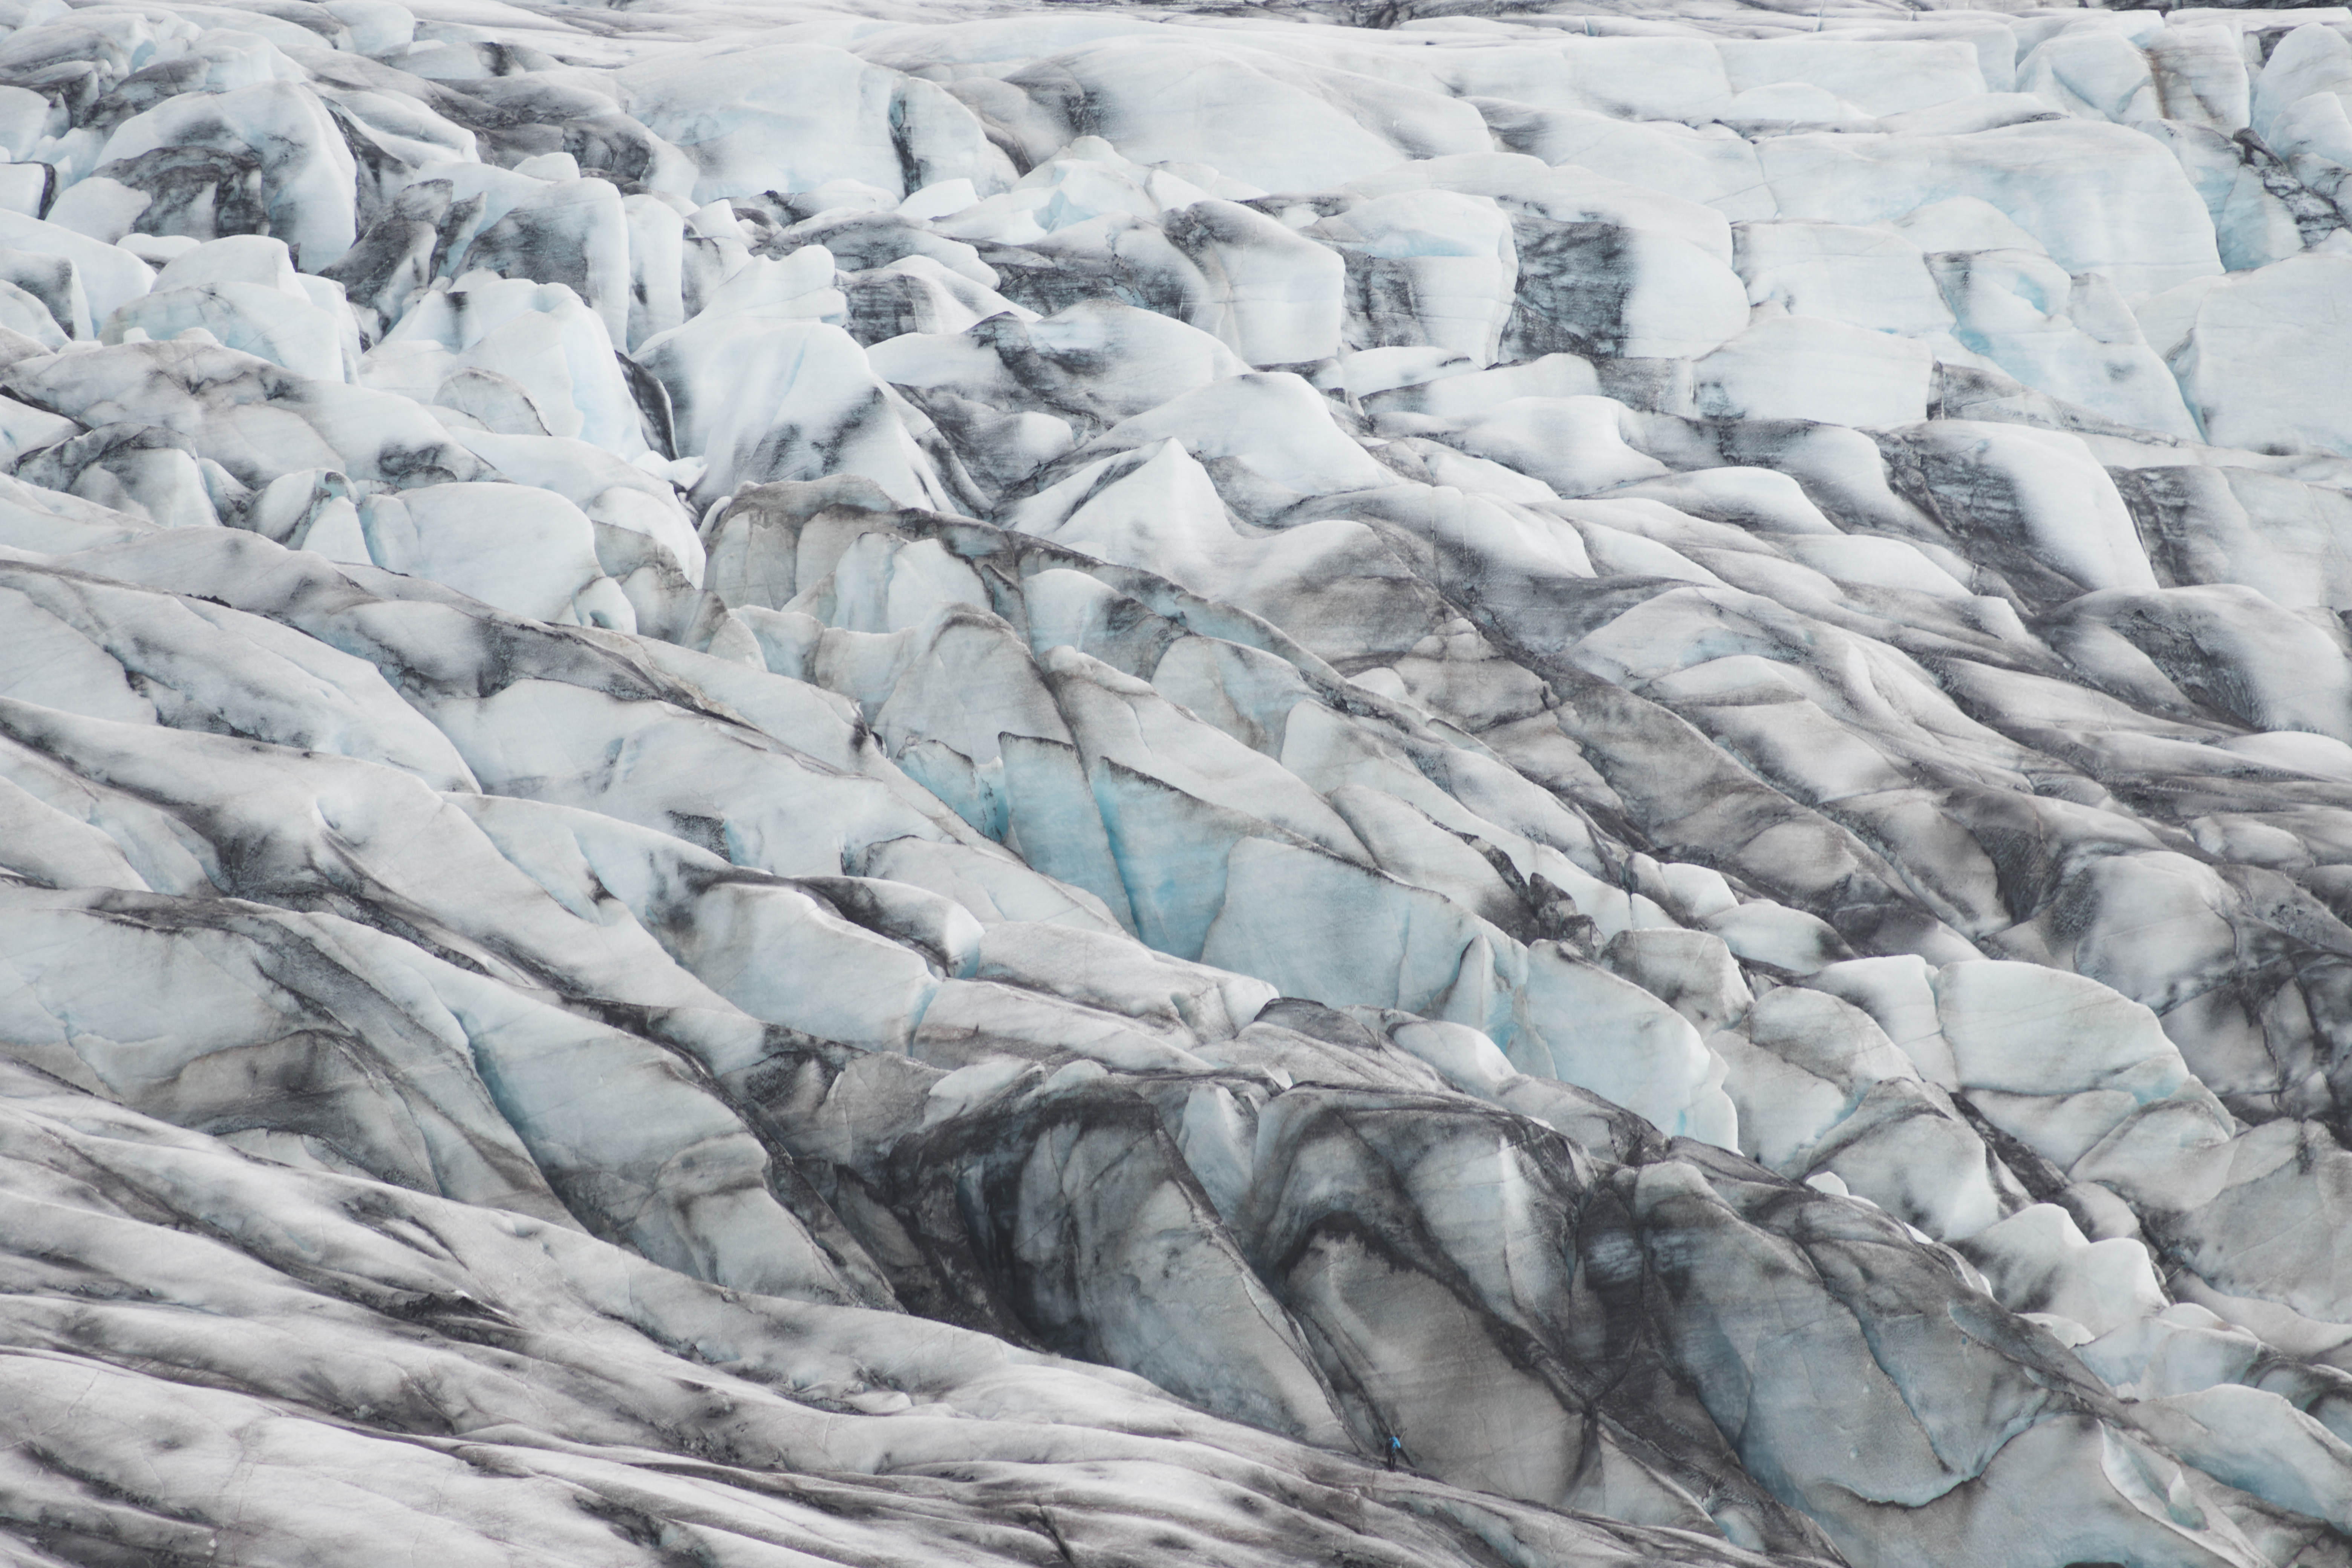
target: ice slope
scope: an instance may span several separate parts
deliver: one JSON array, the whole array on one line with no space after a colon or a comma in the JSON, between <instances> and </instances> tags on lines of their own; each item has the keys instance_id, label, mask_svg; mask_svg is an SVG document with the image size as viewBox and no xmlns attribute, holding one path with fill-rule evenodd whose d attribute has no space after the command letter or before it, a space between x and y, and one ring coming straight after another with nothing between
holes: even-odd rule
<instances>
[{"instance_id":1,"label":"ice slope","mask_svg":"<svg viewBox=\"0 0 2352 1568\"><path fill-rule=\"evenodd\" d=\"M1182 6L989 3L5 0L0 31L0 1559L11 1563L1429 1564L2344 1568L2352 1546L2352 21L2345 12L1455 4Z\"/></svg>"}]
</instances>

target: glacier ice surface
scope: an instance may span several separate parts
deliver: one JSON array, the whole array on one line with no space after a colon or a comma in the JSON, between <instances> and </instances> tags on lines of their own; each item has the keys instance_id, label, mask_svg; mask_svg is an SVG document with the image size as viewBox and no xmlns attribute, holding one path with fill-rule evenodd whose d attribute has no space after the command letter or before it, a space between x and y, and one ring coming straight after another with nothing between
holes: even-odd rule
<instances>
[{"instance_id":1,"label":"glacier ice surface","mask_svg":"<svg viewBox=\"0 0 2352 1568\"><path fill-rule=\"evenodd\" d=\"M2352 1562L2352 26L2344 10L1459 1L1046 5L1037 1L6 0L0 47L0 1559L13 1564L1108 1563L2347 1568Z\"/></svg>"}]
</instances>

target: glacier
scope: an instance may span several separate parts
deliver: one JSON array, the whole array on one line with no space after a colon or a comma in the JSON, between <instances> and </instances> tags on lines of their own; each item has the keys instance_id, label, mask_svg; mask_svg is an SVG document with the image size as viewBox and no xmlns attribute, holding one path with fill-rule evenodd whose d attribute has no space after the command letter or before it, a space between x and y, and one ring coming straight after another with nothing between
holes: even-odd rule
<instances>
[{"instance_id":1,"label":"glacier","mask_svg":"<svg viewBox=\"0 0 2352 1568\"><path fill-rule=\"evenodd\" d=\"M0 1565L306 1564L1468 1568L2352 1568L2352 11L1863 0L0 0Z\"/></svg>"}]
</instances>

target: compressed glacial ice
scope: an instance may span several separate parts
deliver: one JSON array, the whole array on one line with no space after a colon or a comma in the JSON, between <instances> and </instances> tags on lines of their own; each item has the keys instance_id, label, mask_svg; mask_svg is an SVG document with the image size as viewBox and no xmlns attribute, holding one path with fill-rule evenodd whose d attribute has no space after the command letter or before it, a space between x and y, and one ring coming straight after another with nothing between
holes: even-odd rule
<instances>
[{"instance_id":1,"label":"compressed glacial ice","mask_svg":"<svg viewBox=\"0 0 2352 1568\"><path fill-rule=\"evenodd\" d=\"M0 1560L11 1564L1307 1564L1542 1568L2347 1568L2352 1560L2352 26L2346 11L1596 0L1068 4L1062 0L0 0Z\"/></svg>"}]
</instances>

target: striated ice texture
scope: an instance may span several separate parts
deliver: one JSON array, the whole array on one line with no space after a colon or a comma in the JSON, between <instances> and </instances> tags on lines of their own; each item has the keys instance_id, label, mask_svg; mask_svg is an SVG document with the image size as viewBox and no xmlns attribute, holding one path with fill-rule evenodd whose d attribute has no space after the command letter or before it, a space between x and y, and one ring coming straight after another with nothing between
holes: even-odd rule
<instances>
[{"instance_id":1,"label":"striated ice texture","mask_svg":"<svg viewBox=\"0 0 2352 1568\"><path fill-rule=\"evenodd\" d=\"M0 1561L10 1568L352 1565L1691 1568L2347 1568L2352 1558L2352 16L2344 10L1912 10L1890 1L1106 5L709 0L0 0Z\"/></svg>"}]
</instances>

